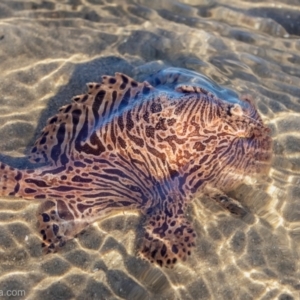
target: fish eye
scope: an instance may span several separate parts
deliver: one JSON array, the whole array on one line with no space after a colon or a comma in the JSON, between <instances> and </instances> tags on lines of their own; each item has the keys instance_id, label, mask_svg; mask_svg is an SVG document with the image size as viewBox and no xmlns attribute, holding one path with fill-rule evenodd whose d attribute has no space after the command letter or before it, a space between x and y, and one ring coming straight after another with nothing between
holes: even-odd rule
<instances>
[{"instance_id":1,"label":"fish eye","mask_svg":"<svg viewBox=\"0 0 300 300\"><path fill-rule=\"evenodd\" d=\"M230 111L232 115L235 115L240 116L244 115L244 112L242 108L239 104L234 104L234 105L230 107Z\"/></svg>"}]
</instances>

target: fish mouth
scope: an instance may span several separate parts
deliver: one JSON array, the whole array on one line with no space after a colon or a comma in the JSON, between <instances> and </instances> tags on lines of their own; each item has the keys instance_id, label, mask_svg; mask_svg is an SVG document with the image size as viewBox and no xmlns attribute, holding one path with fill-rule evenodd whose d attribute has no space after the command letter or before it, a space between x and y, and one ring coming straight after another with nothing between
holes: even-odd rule
<instances>
[{"instance_id":1,"label":"fish mouth","mask_svg":"<svg viewBox=\"0 0 300 300\"><path fill-rule=\"evenodd\" d=\"M267 127L265 127L259 131L254 133L256 142L253 146L255 152L254 155L254 173L259 174L266 174L268 173L271 166L273 155L272 149L273 143L272 139L270 135L271 130Z\"/></svg>"},{"instance_id":2,"label":"fish mouth","mask_svg":"<svg viewBox=\"0 0 300 300\"><path fill-rule=\"evenodd\" d=\"M236 147L235 153L240 153L239 157L235 161L231 156L228 161L233 161L234 167L237 173L251 176L261 174L267 174L270 168L273 156L273 142L271 136L271 130L266 126L259 122L257 124L253 124L246 137L243 131L235 136L237 136L232 144L233 148Z\"/></svg>"}]
</instances>

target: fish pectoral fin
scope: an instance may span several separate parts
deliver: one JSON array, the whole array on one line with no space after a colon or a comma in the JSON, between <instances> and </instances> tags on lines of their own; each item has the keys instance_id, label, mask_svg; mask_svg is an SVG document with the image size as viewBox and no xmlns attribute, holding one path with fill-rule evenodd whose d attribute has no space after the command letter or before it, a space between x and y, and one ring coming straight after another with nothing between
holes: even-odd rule
<instances>
[{"instance_id":1,"label":"fish pectoral fin","mask_svg":"<svg viewBox=\"0 0 300 300\"><path fill-rule=\"evenodd\" d=\"M142 240L142 244L139 253L140 257L158 265L162 267L172 268L179 260L185 261L190 254L192 249L195 245L194 242L196 235L189 222L185 219L184 215L178 215L168 216L160 210L148 216L145 226L145 234Z\"/></svg>"},{"instance_id":2,"label":"fish pectoral fin","mask_svg":"<svg viewBox=\"0 0 300 300\"><path fill-rule=\"evenodd\" d=\"M228 196L221 191L220 190L211 188L212 189L207 189L206 188L205 193L208 197L216 202L222 207L227 210L232 214L239 217L243 217L248 214L247 210L236 200Z\"/></svg>"}]
</instances>

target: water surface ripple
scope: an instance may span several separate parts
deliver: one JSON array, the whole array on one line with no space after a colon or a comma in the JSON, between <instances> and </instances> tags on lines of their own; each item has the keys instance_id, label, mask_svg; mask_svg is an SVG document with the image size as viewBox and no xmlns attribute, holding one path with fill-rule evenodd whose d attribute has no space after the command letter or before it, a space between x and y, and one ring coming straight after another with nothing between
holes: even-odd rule
<instances>
[{"instance_id":1,"label":"water surface ripple","mask_svg":"<svg viewBox=\"0 0 300 300\"><path fill-rule=\"evenodd\" d=\"M123 72L139 80L151 79L151 74L167 67L181 68L200 73L214 81L220 87L216 90L229 98L246 93L252 94L264 120L272 129L274 157L269 176L242 186L234 192L234 196L253 213L253 219L235 219L207 199L196 199L189 211L189 218L194 223L198 236L196 248L190 259L171 270L159 269L136 258L136 237L141 220L136 212L126 212L97 223L64 247L60 253L46 256L42 256L35 214L39 204L16 199L2 198L0 202L0 291L24 290L26 294L12 299L258 299L300 299L300 57L300 5L298 0L239 0L163 0L73 0L22 1L1 0L0 7L0 145L1 161L22 168L29 166L24 156L44 126L47 119L74 96L85 92L85 83L99 80L101 75Z\"/></svg>"}]
</instances>

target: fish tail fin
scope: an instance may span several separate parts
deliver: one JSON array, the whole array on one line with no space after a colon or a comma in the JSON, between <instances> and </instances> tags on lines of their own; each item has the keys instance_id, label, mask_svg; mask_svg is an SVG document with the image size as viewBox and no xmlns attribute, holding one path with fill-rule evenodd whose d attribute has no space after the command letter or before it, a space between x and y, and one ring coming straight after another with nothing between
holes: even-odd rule
<instances>
[{"instance_id":1,"label":"fish tail fin","mask_svg":"<svg viewBox=\"0 0 300 300\"><path fill-rule=\"evenodd\" d=\"M0 195L3 196L13 196L18 195L20 188L20 180L21 182L23 176L23 172L22 171L7 165L3 163L0 163Z\"/></svg>"}]
</instances>

